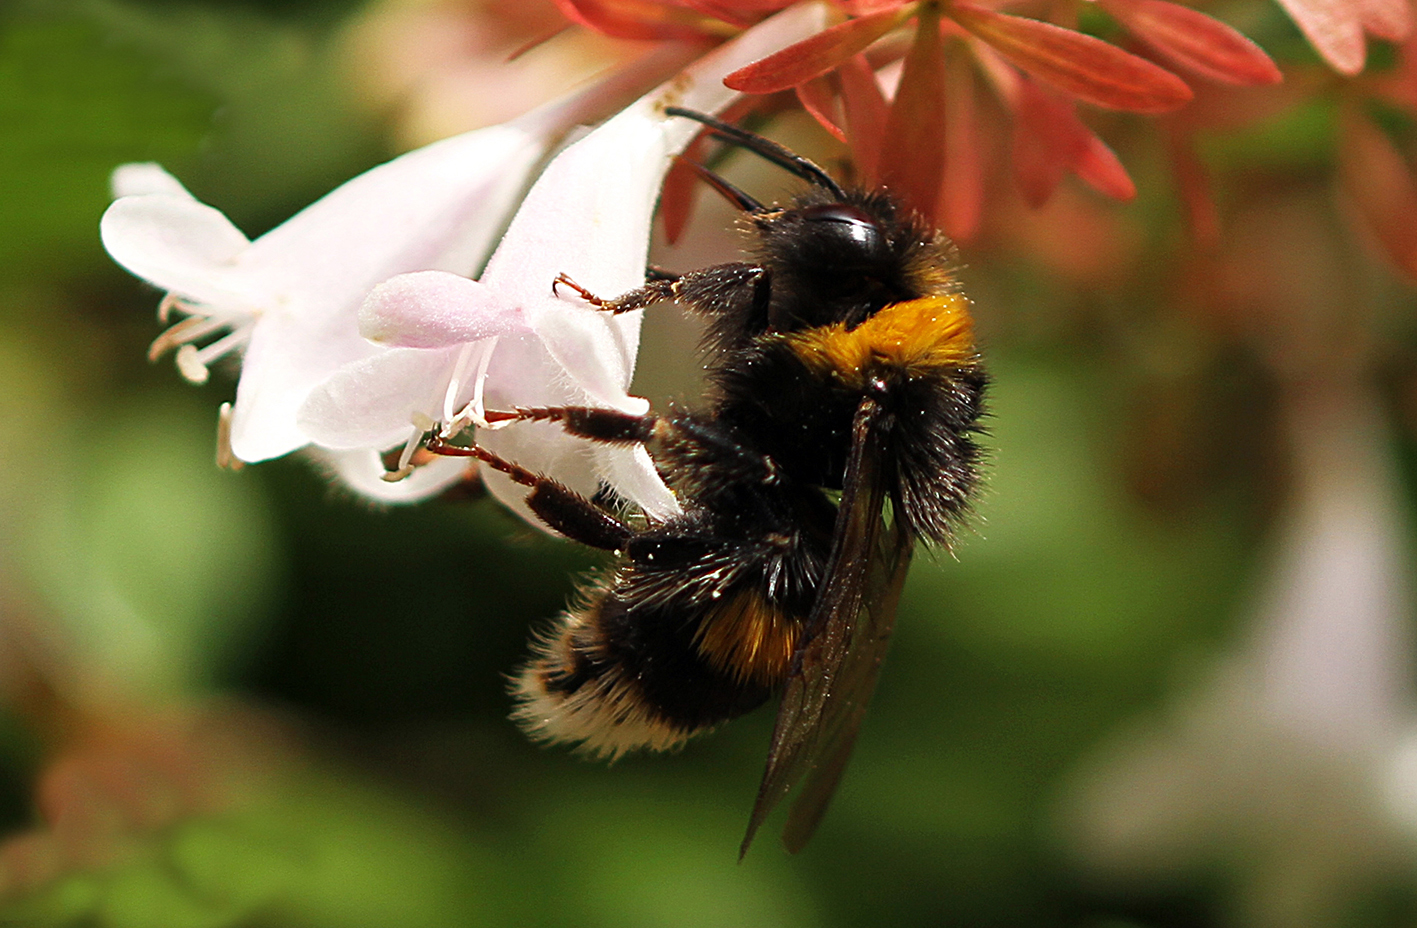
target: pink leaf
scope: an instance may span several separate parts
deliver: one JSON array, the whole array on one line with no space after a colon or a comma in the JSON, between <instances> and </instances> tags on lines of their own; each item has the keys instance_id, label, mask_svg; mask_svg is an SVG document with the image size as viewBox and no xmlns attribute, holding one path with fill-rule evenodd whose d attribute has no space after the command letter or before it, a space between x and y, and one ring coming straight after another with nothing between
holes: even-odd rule
<instances>
[{"instance_id":1,"label":"pink leaf","mask_svg":"<svg viewBox=\"0 0 1417 928\"><path fill-rule=\"evenodd\" d=\"M592 30L617 38L658 40L701 38L706 35L728 35L732 31L715 20L681 6L654 0L555 0L556 5L568 19Z\"/></svg>"},{"instance_id":2,"label":"pink leaf","mask_svg":"<svg viewBox=\"0 0 1417 928\"><path fill-rule=\"evenodd\" d=\"M1340 176L1342 187L1354 204L1361 219L1393 262L1410 277L1417 277L1417 184L1402 156L1383 132L1369 121L1347 112L1340 124Z\"/></svg>"},{"instance_id":3,"label":"pink leaf","mask_svg":"<svg viewBox=\"0 0 1417 928\"><path fill-rule=\"evenodd\" d=\"M1345 75L1355 75L1363 69L1366 52L1361 19L1350 0L1278 0L1318 53L1336 70Z\"/></svg>"},{"instance_id":4,"label":"pink leaf","mask_svg":"<svg viewBox=\"0 0 1417 928\"><path fill-rule=\"evenodd\" d=\"M1102 0L1101 5L1139 39L1175 64L1211 80L1240 85L1260 85L1280 82L1282 73L1264 51L1242 34L1228 25L1193 9L1163 0Z\"/></svg>"},{"instance_id":5,"label":"pink leaf","mask_svg":"<svg viewBox=\"0 0 1417 928\"><path fill-rule=\"evenodd\" d=\"M1367 31L1378 38L1390 41L1402 41L1410 35L1412 28L1412 10L1407 0L1357 0L1362 24Z\"/></svg>"},{"instance_id":6,"label":"pink leaf","mask_svg":"<svg viewBox=\"0 0 1417 928\"><path fill-rule=\"evenodd\" d=\"M1109 108L1149 113L1168 112L1187 103L1194 94L1179 77L1154 64L1088 35L1040 21L1008 15L957 2L948 11L959 24L984 41L1017 66L1057 88L1090 103Z\"/></svg>"},{"instance_id":7,"label":"pink leaf","mask_svg":"<svg viewBox=\"0 0 1417 928\"><path fill-rule=\"evenodd\" d=\"M859 52L909 18L912 12L908 7L895 10L886 10L836 25L736 71L724 79L725 86L741 92L759 94L783 90L825 73Z\"/></svg>"},{"instance_id":8,"label":"pink leaf","mask_svg":"<svg viewBox=\"0 0 1417 928\"><path fill-rule=\"evenodd\" d=\"M915 39L904 61L901 79L888 113L884 137L890 142L881 151L879 171L882 182L909 207L932 219L937 205L945 168L945 65L938 15L932 6L921 7Z\"/></svg>"}]
</instances>

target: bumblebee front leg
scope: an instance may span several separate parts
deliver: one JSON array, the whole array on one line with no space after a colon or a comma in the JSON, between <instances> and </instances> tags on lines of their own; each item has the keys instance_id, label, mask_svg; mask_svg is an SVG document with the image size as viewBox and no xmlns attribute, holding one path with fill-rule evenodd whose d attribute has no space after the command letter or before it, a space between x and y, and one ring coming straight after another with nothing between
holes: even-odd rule
<instances>
[{"instance_id":1,"label":"bumblebee front leg","mask_svg":"<svg viewBox=\"0 0 1417 928\"><path fill-rule=\"evenodd\" d=\"M578 294L584 301L598 309L616 314L644 309L662 300L674 300L704 315L766 320L771 291L770 273L765 268L745 262L734 262L704 268L677 275L655 268L648 268L646 284L612 299L595 295L562 272L552 284L554 293L563 285Z\"/></svg>"},{"instance_id":2,"label":"bumblebee front leg","mask_svg":"<svg viewBox=\"0 0 1417 928\"><path fill-rule=\"evenodd\" d=\"M528 507L548 526L561 535L588 546L610 551L620 551L633 533L631 528L584 497L559 482L521 467L482 447L453 445L435 435L427 441L426 448L431 453L447 456L472 457L494 470L505 474L516 483L532 489L525 499Z\"/></svg>"}]
</instances>

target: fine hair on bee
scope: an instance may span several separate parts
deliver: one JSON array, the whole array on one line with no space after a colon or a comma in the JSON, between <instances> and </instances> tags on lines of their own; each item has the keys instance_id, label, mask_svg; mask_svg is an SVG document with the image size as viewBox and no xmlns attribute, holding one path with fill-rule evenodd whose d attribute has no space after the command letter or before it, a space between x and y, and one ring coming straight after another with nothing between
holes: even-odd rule
<instances>
[{"instance_id":1,"label":"fine hair on bee","mask_svg":"<svg viewBox=\"0 0 1417 928\"><path fill-rule=\"evenodd\" d=\"M515 720L537 741L569 744L595 757L614 758L636 749L669 750L782 694L769 754L742 852L770 810L800 782L783 838L796 851L814 831L844 768L879 671L914 543L946 544L967 509L978 479L980 421L986 382L951 243L884 189L843 188L817 165L762 137L694 111L669 108L666 115L696 120L713 135L765 158L807 182L790 205L763 204L706 168L694 166L709 185L741 210L749 236L747 259L679 273L652 272L643 287L618 295L593 294L562 273L552 287L600 312L622 313L669 299L705 319L706 394L698 408L637 415L590 407L529 408L489 414L489 420L549 421L591 442L643 446L682 507L669 519L626 520L566 487L479 447L429 441L432 452L473 456L528 488L527 505L548 527L573 540L616 554L610 567L589 580L567 612L532 644L532 657L514 678Z\"/></svg>"}]
</instances>

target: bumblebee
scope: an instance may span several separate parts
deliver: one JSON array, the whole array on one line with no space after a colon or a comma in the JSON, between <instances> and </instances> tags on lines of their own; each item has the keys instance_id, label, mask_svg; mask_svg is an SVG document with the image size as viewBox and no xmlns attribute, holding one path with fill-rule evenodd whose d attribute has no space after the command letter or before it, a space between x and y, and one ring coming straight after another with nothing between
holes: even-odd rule
<instances>
[{"instance_id":1,"label":"bumblebee","mask_svg":"<svg viewBox=\"0 0 1417 928\"><path fill-rule=\"evenodd\" d=\"M616 554L612 568L592 580L553 628L533 642L533 656L514 679L515 718L534 740L572 744L593 756L613 758L636 749L669 750L782 694L766 766L739 856L774 806L802 782L782 837L792 852L809 839L839 781L877 679L915 541L947 545L977 482L981 451L976 443L986 383L951 243L885 191L843 188L817 165L762 137L697 112L670 107L668 115L696 120L716 137L755 153L805 180L808 188L789 206L764 205L706 168L695 166L702 177L743 212L752 258L675 275L653 270L643 287L610 298L590 293L563 274L554 285L600 310L619 314L670 299L707 320L704 357L709 387L701 407L640 416L590 407L536 408L489 414L488 418L557 422L571 434L598 442L643 445L682 505L682 513L664 521L627 520L561 485L482 449L434 441L429 450L474 456L529 488L528 505L549 527L571 539Z\"/></svg>"}]
</instances>

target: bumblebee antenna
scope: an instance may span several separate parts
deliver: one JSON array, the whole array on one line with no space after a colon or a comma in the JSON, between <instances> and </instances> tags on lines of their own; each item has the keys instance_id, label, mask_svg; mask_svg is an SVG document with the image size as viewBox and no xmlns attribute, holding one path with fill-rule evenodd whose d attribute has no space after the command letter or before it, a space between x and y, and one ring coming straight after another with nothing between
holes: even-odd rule
<instances>
[{"instance_id":1,"label":"bumblebee antenna","mask_svg":"<svg viewBox=\"0 0 1417 928\"><path fill-rule=\"evenodd\" d=\"M813 162L794 153L777 143L703 113L678 107L665 107L665 114L691 119L705 125L712 134L738 145L806 180L827 190L839 199L845 199L845 191L820 167Z\"/></svg>"},{"instance_id":2,"label":"bumblebee antenna","mask_svg":"<svg viewBox=\"0 0 1417 928\"><path fill-rule=\"evenodd\" d=\"M763 204L722 177L705 166L678 155L677 160L691 169L714 190L739 209L748 213L760 213L765 211Z\"/></svg>"}]
</instances>

